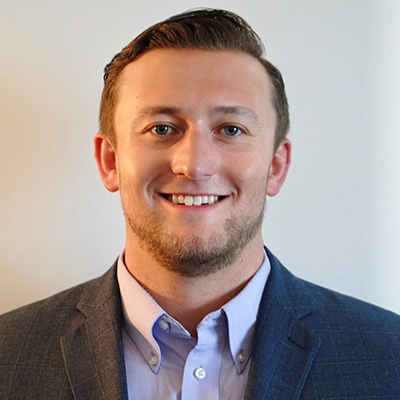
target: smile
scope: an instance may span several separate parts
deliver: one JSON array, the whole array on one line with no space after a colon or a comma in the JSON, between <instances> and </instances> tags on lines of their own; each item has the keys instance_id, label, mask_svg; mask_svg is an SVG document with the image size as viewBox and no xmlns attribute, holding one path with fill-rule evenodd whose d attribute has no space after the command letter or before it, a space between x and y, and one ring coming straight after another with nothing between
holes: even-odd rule
<instances>
[{"instance_id":1,"label":"smile","mask_svg":"<svg viewBox=\"0 0 400 400\"><path fill-rule=\"evenodd\" d=\"M217 202L218 202L219 198L217 195L198 195L194 196L188 195L181 195L174 194L170 195L164 196L165 197L170 201L175 204L181 204L187 206L192 206L211 205Z\"/></svg>"}]
</instances>

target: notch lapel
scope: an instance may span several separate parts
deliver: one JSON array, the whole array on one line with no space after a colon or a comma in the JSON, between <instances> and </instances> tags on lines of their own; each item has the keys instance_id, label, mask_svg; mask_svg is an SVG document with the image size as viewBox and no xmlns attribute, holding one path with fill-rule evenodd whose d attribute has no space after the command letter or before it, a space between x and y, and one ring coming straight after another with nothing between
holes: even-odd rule
<instances>
[{"instance_id":1,"label":"notch lapel","mask_svg":"<svg viewBox=\"0 0 400 400\"><path fill-rule=\"evenodd\" d=\"M299 320L306 315L312 313L315 307L303 286L303 283L287 271L272 254L267 251L271 264L271 272L264 293L258 314L250 372L244 400L272 400L279 399L292 400L299 399L313 362L321 343L320 339L308 330Z\"/></svg>"},{"instance_id":2,"label":"notch lapel","mask_svg":"<svg viewBox=\"0 0 400 400\"><path fill-rule=\"evenodd\" d=\"M114 267L101 278L88 287L77 307L86 317L84 321L72 331L61 338L61 346L65 364L75 400L92 399L105 399L110 400L127 399L121 329L121 305Z\"/></svg>"}]
</instances>

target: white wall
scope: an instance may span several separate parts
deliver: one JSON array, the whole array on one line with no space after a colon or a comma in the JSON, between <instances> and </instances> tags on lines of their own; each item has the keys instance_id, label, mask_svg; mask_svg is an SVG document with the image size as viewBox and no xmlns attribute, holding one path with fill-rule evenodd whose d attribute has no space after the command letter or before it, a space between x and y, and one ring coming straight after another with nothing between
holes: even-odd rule
<instances>
[{"instance_id":1,"label":"white wall","mask_svg":"<svg viewBox=\"0 0 400 400\"><path fill-rule=\"evenodd\" d=\"M400 312L399 270L400 218L400 162L397 154L400 147L400 34L399 30L400 2L396 0L260 0L210 1L200 5L230 9L245 17L259 33L266 45L268 58L280 68L285 76L292 115L293 166L286 185L279 196L270 200L264 228L267 244L294 273L314 282ZM0 313L31 302L98 275L105 271L123 248L124 230L118 195L109 194L102 186L92 158L92 137L97 128L97 113L102 84L102 68L123 46L146 27L168 16L199 5L195 0L177 0L171 3L160 0L144 3L138 0L124 1L0 0L0 169L1 173L0 242Z\"/></svg>"}]
</instances>

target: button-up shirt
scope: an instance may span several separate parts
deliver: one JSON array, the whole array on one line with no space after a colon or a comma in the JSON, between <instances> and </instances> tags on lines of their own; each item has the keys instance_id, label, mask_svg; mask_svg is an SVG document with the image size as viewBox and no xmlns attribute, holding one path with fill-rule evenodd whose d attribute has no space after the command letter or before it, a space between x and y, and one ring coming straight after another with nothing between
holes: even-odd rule
<instances>
[{"instance_id":1,"label":"button-up shirt","mask_svg":"<svg viewBox=\"0 0 400 400\"><path fill-rule=\"evenodd\" d=\"M150 295L133 277L127 269L121 255L119 259L117 272L123 307L123 342L129 399L196 400L201 399L214 400L239 400L243 399L249 372L253 337L258 309L263 290L270 271L270 265L266 254L262 265L243 290L221 308L207 315L197 327L197 339L192 337L188 331L176 320L167 314Z\"/></svg>"}]
</instances>

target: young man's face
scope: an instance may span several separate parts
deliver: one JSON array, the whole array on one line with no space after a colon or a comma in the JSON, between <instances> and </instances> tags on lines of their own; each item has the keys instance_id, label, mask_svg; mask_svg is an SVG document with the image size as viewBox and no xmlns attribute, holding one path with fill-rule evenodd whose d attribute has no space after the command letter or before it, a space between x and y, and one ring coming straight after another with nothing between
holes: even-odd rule
<instances>
[{"instance_id":1,"label":"young man's face","mask_svg":"<svg viewBox=\"0 0 400 400\"><path fill-rule=\"evenodd\" d=\"M127 227L127 247L132 240L167 267L189 276L207 275L233 262L244 247L255 241L262 243L261 226L267 194L276 195L285 179L290 157L290 145L287 140L273 154L276 114L272 102L272 90L269 77L260 62L251 56L239 52L168 49L158 49L147 52L124 69L120 78L119 96L115 114L115 127L117 147L115 154L115 172L105 185L111 190L120 190ZM107 141L108 154L114 151Z\"/></svg>"}]
</instances>

